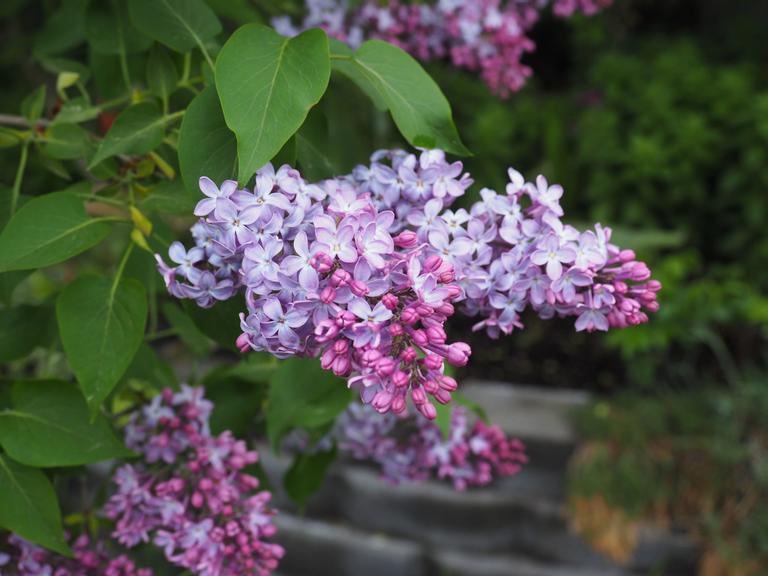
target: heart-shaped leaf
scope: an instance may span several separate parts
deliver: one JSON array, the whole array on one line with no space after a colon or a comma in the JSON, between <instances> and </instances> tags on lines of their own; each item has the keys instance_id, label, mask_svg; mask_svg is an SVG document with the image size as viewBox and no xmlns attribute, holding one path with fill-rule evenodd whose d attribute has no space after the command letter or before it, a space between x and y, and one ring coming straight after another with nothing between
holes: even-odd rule
<instances>
[{"instance_id":1,"label":"heart-shaped leaf","mask_svg":"<svg viewBox=\"0 0 768 576\"><path fill-rule=\"evenodd\" d=\"M216 65L216 85L227 125L236 134L239 165L239 180L243 184L260 168L276 155L303 123L311 107L317 103L325 92L330 74L328 39L324 32L318 29L309 30L293 38L282 37L271 28L257 24L250 24L242 27L232 35L220 52Z\"/></svg>"},{"instance_id":2,"label":"heart-shaped leaf","mask_svg":"<svg viewBox=\"0 0 768 576\"><path fill-rule=\"evenodd\" d=\"M221 30L221 25L216 15L206 4L203 0L130 0L129 9L133 25L146 35L176 51L182 53L187 52L196 46L202 46L204 42L218 34Z\"/></svg>"}]
</instances>

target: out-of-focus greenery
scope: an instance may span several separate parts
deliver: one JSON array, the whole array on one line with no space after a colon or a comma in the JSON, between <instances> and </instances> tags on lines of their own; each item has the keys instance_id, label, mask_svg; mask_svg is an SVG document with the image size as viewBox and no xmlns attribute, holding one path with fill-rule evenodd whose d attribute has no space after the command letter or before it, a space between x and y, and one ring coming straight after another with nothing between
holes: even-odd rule
<instances>
[{"instance_id":1,"label":"out-of-focus greenery","mask_svg":"<svg viewBox=\"0 0 768 576\"><path fill-rule=\"evenodd\" d=\"M573 503L598 497L610 509L620 510L628 520L627 527L637 520L653 521L686 529L703 540L706 548L734 567L765 566L768 559L768 384L764 376L738 384L729 392L710 390L667 393L647 398L628 393L609 402L599 402L577 416L577 426L588 441L574 459L569 478L569 489ZM738 574L760 573L747 570Z\"/></svg>"}]
</instances>

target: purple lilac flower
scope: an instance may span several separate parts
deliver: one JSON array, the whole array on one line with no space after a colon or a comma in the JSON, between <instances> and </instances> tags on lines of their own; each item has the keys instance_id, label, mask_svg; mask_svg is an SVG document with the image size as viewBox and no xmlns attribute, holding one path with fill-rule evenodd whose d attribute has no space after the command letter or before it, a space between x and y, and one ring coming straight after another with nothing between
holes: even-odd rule
<instances>
[{"instance_id":1,"label":"purple lilac flower","mask_svg":"<svg viewBox=\"0 0 768 576\"><path fill-rule=\"evenodd\" d=\"M259 480L242 470L258 460L258 454L228 432L215 436L210 433L208 421L212 406L203 396L202 389L183 386L176 394L167 388L149 404L133 415L125 430L126 444L142 456L138 462L124 465L116 470L113 479L117 489L104 507L104 514L116 523L112 537L127 547L150 542L161 549L169 562L199 576L239 576L245 574L267 576L275 569L284 552L281 546L265 541L276 533L271 519L275 512L268 508L270 493L258 490Z\"/></svg>"},{"instance_id":2,"label":"purple lilac flower","mask_svg":"<svg viewBox=\"0 0 768 576\"><path fill-rule=\"evenodd\" d=\"M322 28L330 35L355 47L370 38L382 39L402 48L421 60L447 59L456 67L478 72L492 91L503 97L520 89L531 74L531 69L520 62L524 55L536 48L529 35L542 10L551 4L556 16L567 17L576 12L592 15L611 4L613 0L442 0L432 3L408 3L402 0L366 0L352 6L345 0L305 0L306 14L298 27L286 16L275 18L272 25L282 34L291 36L310 28ZM435 189L434 197L457 196L461 190L452 184L456 164L440 166L440 170L427 173L420 184L409 166L399 173L407 194L420 195L432 184ZM444 174L449 178L447 182L440 181Z\"/></svg>"}]
</instances>

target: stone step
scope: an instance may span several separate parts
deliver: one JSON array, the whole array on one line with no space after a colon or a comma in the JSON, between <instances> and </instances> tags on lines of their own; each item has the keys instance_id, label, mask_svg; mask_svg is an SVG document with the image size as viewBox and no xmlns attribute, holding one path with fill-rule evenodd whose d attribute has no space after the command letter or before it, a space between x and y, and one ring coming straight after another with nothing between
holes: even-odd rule
<instances>
[{"instance_id":1,"label":"stone step","mask_svg":"<svg viewBox=\"0 0 768 576\"><path fill-rule=\"evenodd\" d=\"M549 473L529 470L515 477L504 479L486 488L456 492L450 485L434 481L417 484L406 484L394 487L379 478L373 470L349 466L341 469L338 505L339 516L351 524L369 531L376 531L421 541L431 546L449 546L473 551L522 553L538 559L584 566L608 567L612 565L589 548L582 540L568 531L566 519L560 501L560 486L553 484L549 496L544 488L551 479Z\"/></svg>"},{"instance_id":2,"label":"stone step","mask_svg":"<svg viewBox=\"0 0 768 576\"><path fill-rule=\"evenodd\" d=\"M429 576L625 576L625 571L614 567L576 567L538 561L511 554L500 554L473 553L453 548L433 548L414 540L393 537L348 527L335 522L282 514L275 519L279 532L275 539L287 549L280 566L280 573L285 576Z\"/></svg>"},{"instance_id":3,"label":"stone step","mask_svg":"<svg viewBox=\"0 0 768 576\"><path fill-rule=\"evenodd\" d=\"M274 518L279 531L274 540L285 546L286 554L280 565L280 572L287 576L426 576L428 567L423 549L418 543L354 529L336 523L281 513Z\"/></svg>"},{"instance_id":4,"label":"stone step","mask_svg":"<svg viewBox=\"0 0 768 576\"><path fill-rule=\"evenodd\" d=\"M441 576L624 576L629 573L620 568L596 567L586 568L538 562L531 559L513 555L491 555L484 553L474 553L453 549L445 549L434 552L431 557L435 572Z\"/></svg>"},{"instance_id":5,"label":"stone step","mask_svg":"<svg viewBox=\"0 0 768 576\"><path fill-rule=\"evenodd\" d=\"M569 390L556 390L532 386L512 385L508 383L474 380L468 380L459 387L462 394L485 409L491 422L499 426L509 434L522 440L526 445L530 461L533 466L551 468L562 473L578 440L578 436L572 422L574 412L589 405L591 396L585 392Z\"/></svg>"}]
</instances>

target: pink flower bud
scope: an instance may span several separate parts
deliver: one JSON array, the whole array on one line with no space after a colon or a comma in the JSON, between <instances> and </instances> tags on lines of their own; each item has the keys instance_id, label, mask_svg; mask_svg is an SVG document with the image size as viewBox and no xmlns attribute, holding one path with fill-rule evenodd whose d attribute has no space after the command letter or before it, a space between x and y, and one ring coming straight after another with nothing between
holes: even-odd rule
<instances>
[{"instance_id":1,"label":"pink flower bud","mask_svg":"<svg viewBox=\"0 0 768 576\"><path fill-rule=\"evenodd\" d=\"M461 342L452 343L448 348L448 362L457 367L465 366L467 363L471 354L471 349L468 344Z\"/></svg>"},{"instance_id":2,"label":"pink flower bud","mask_svg":"<svg viewBox=\"0 0 768 576\"><path fill-rule=\"evenodd\" d=\"M378 391L374 397L371 403L374 408L381 413L383 413L387 411L391 405L393 399L391 394L387 392L383 391Z\"/></svg>"},{"instance_id":3,"label":"pink flower bud","mask_svg":"<svg viewBox=\"0 0 768 576\"><path fill-rule=\"evenodd\" d=\"M404 412L406 408L406 402L404 396L397 396L392 400L391 409L395 414L400 414Z\"/></svg>"},{"instance_id":4,"label":"pink flower bud","mask_svg":"<svg viewBox=\"0 0 768 576\"><path fill-rule=\"evenodd\" d=\"M438 279L441 283L445 284L449 284L455 280L455 273L452 268L444 271L439 274Z\"/></svg>"},{"instance_id":5,"label":"pink flower bud","mask_svg":"<svg viewBox=\"0 0 768 576\"><path fill-rule=\"evenodd\" d=\"M630 262L636 259L636 255L634 251L630 249L623 249L619 254L619 259L623 262Z\"/></svg>"},{"instance_id":6,"label":"pink flower bud","mask_svg":"<svg viewBox=\"0 0 768 576\"><path fill-rule=\"evenodd\" d=\"M417 406L423 404L428 401L426 394L423 388L419 387L420 388L414 388L411 392L411 397L413 401Z\"/></svg>"},{"instance_id":7,"label":"pink flower bud","mask_svg":"<svg viewBox=\"0 0 768 576\"><path fill-rule=\"evenodd\" d=\"M431 326L426 329L426 333L429 343L436 345L443 345L446 340L446 336L445 331L441 328L437 326Z\"/></svg>"},{"instance_id":8,"label":"pink flower bud","mask_svg":"<svg viewBox=\"0 0 768 576\"><path fill-rule=\"evenodd\" d=\"M399 300L394 294L388 293L382 296L381 300L383 304L387 309L391 310L395 310L398 306Z\"/></svg>"},{"instance_id":9,"label":"pink flower bud","mask_svg":"<svg viewBox=\"0 0 768 576\"><path fill-rule=\"evenodd\" d=\"M333 347L328 347L321 356L321 367L326 370L330 369L337 355Z\"/></svg>"},{"instance_id":10,"label":"pink flower bud","mask_svg":"<svg viewBox=\"0 0 768 576\"><path fill-rule=\"evenodd\" d=\"M438 388L433 395L436 400L440 403L444 405L448 404L451 400L451 394L447 391L441 388Z\"/></svg>"},{"instance_id":11,"label":"pink flower bud","mask_svg":"<svg viewBox=\"0 0 768 576\"><path fill-rule=\"evenodd\" d=\"M375 349L369 349L364 352L362 356L362 362L364 366L369 367L373 367L375 364L382 356L381 352Z\"/></svg>"},{"instance_id":12,"label":"pink flower bud","mask_svg":"<svg viewBox=\"0 0 768 576\"><path fill-rule=\"evenodd\" d=\"M321 252L312 256L310 260L310 265L317 270L320 274L324 274L330 271L333 265L333 260L326 254Z\"/></svg>"},{"instance_id":13,"label":"pink flower bud","mask_svg":"<svg viewBox=\"0 0 768 576\"><path fill-rule=\"evenodd\" d=\"M351 368L351 364L348 356L337 356L333 363L332 370L335 375L339 376L343 376L347 374Z\"/></svg>"},{"instance_id":14,"label":"pink flower bud","mask_svg":"<svg viewBox=\"0 0 768 576\"><path fill-rule=\"evenodd\" d=\"M430 354L425 355L424 362L425 367L431 370L440 370L443 365L443 359L436 354Z\"/></svg>"},{"instance_id":15,"label":"pink flower bud","mask_svg":"<svg viewBox=\"0 0 768 576\"><path fill-rule=\"evenodd\" d=\"M330 286L325 286L320 293L320 299L323 303L328 304L332 303L336 297L336 292L334 288Z\"/></svg>"},{"instance_id":16,"label":"pink flower bud","mask_svg":"<svg viewBox=\"0 0 768 576\"><path fill-rule=\"evenodd\" d=\"M401 314L401 321L407 325L415 324L418 320L419 316L415 309L409 307L404 309Z\"/></svg>"},{"instance_id":17,"label":"pink flower bud","mask_svg":"<svg viewBox=\"0 0 768 576\"><path fill-rule=\"evenodd\" d=\"M415 330L411 332L411 336L414 342L420 347L425 347L428 343L428 338L426 334L423 330Z\"/></svg>"},{"instance_id":18,"label":"pink flower bud","mask_svg":"<svg viewBox=\"0 0 768 576\"><path fill-rule=\"evenodd\" d=\"M417 409L421 412L423 416L430 420L434 420L436 418L437 414L436 408L431 403L427 402L418 406L417 404Z\"/></svg>"},{"instance_id":19,"label":"pink flower bud","mask_svg":"<svg viewBox=\"0 0 768 576\"><path fill-rule=\"evenodd\" d=\"M352 293L359 297L367 296L369 290L368 286L363 282L356 280L352 280L349 284L350 289Z\"/></svg>"},{"instance_id":20,"label":"pink flower bud","mask_svg":"<svg viewBox=\"0 0 768 576\"><path fill-rule=\"evenodd\" d=\"M430 316L434 313L434 309L430 306L425 304L419 304L416 306L416 310L419 316L423 318Z\"/></svg>"},{"instance_id":21,"label":"pink flower bud","mask_svg":"<svg viewBox=\"0 0 768 576\"><path fill-rule=\"evenodd\" d=\"M394 323L389 326L389 331L392 336L395 337L401 336L404 332L402 325L397 323Z\"/></svg>"},{"instance_id":22,"label":"pink flower bud","mask_svg":"<svg viewBox=\"0 0 768 576\"><path fill-rule=\"evenodd\" d=\"M350 347L348 340L344 339L340 339L335 341L333 347L336 354L342 355L347 353Z\"/></svg>"},{"instance_id":23,"label":"pink flower bud","mask_svg":"<svg viewBox=\"0 0 768 576\"><path fill-rule=\"evenodd\" d=\"M331 285L337 288L342 287L347 285L351 278L351 274L340 268L334 271L330 278Z\"/></svg>"},{"instance_id":24,"label":"pink flower bud","mask_svg":"<svg viewBox=\"0 0 768 576\"><path fill-rule=\"evenodd\" d=\"M449 376L444 375L439 378L439 383L441 388L449 392L452 392L456 390L458 386L457 381L453 378Z\"/></svg>"},{"instance_id":25,"label":"pink flower bud","mask_svg":"<svg viewBox=\"0 0 768 576\"><path fill-rule=\"evenodd\" d=\"M455 309L453 305L447 302L444 302L434 310L443 316L448 317L452 316L455 312Z\"/></svg>"},{"instance_id":26,"label":"pink flower bud","mask_svg":"<svg viewBox=\"0 0 768 576\"><path fill-rule=\"evenodd\" d=\"M250 339L248 334L243 333L238 337L236 341L236 345L238 349L241 353L245 353L251 349L250 343Z\"/></svg>"},{"instance_id":27,"label":"pink flower bud","mask_svg":"<svg viewBox=\"0 0 768 576\"><path fill-rule=\"evenodd\" d=\"M408 374L404 371L400 370L396 370L392 376L392 381L395 386L399 388L407 386L409 382L409 378Z\"/></svg>"},{"instance_id":28,"label":"pink flower bud","mask_svg":"<svg viewBox=\"0 0 768 576\"><path fill-rule=\"evenodd\" d=\"M202 494L198 492L194 492L191 498L191 503L194 508L200 508L203 506L204 502L204 498Z\"/></svg>"},{"instance_id":29,"label":"pink flower bud","mask_svg":"<svg viewBox=\"0 0 768 576\"><path fill-rule=\"evenodd\" d=\"M438 383L432 379L428 379L424 381L423 386L426 392L430 394L434 394L436 392L440 389Z\"/></svg>"},{"instance_id":30,"label":"pink flower bud","mask_svg":"<svg viewBox=\"0 0 768 576\"><path fill-rule=\"evenodd\" d=\"M400 356L403 362L408 363L413 362L417 357L417 352L413 347L409 346L403 350Z\"/></svg>"},{"instance_id":31,"label":"pink flower bud","mask_svg":"<svg viewBox=\"0 0 768 576\"><path fill-rule=\"evenodd\" d=\"M397 362L391 357L386 356L379 359L376 364L376 372L381 376L388 376L393 373L397 366Z\"/></svg>"},{"instance_id":32,"label":"pink flower bud","mask_svg":"<svg viewBox=\"0 0 768 576\"><path fill-rule=\"evenodd\" d=\"M407 248L415 246L417 242L417 234L414 232L409 230L405 230L393 238L395 245L401 248Z\"/></svg>"},{"instance_id":33,"label":"pink flower bud","mask_svg":"<svg viewBox=\"0 0 768 576\"><path fill-rule=\"evenodd\" d=\"M424 263L423 267L426 272L433 272L439 269L443 265L443 260L440 256L436 255L432 255L427 257Z\"/></svg>"}]
</instances>

